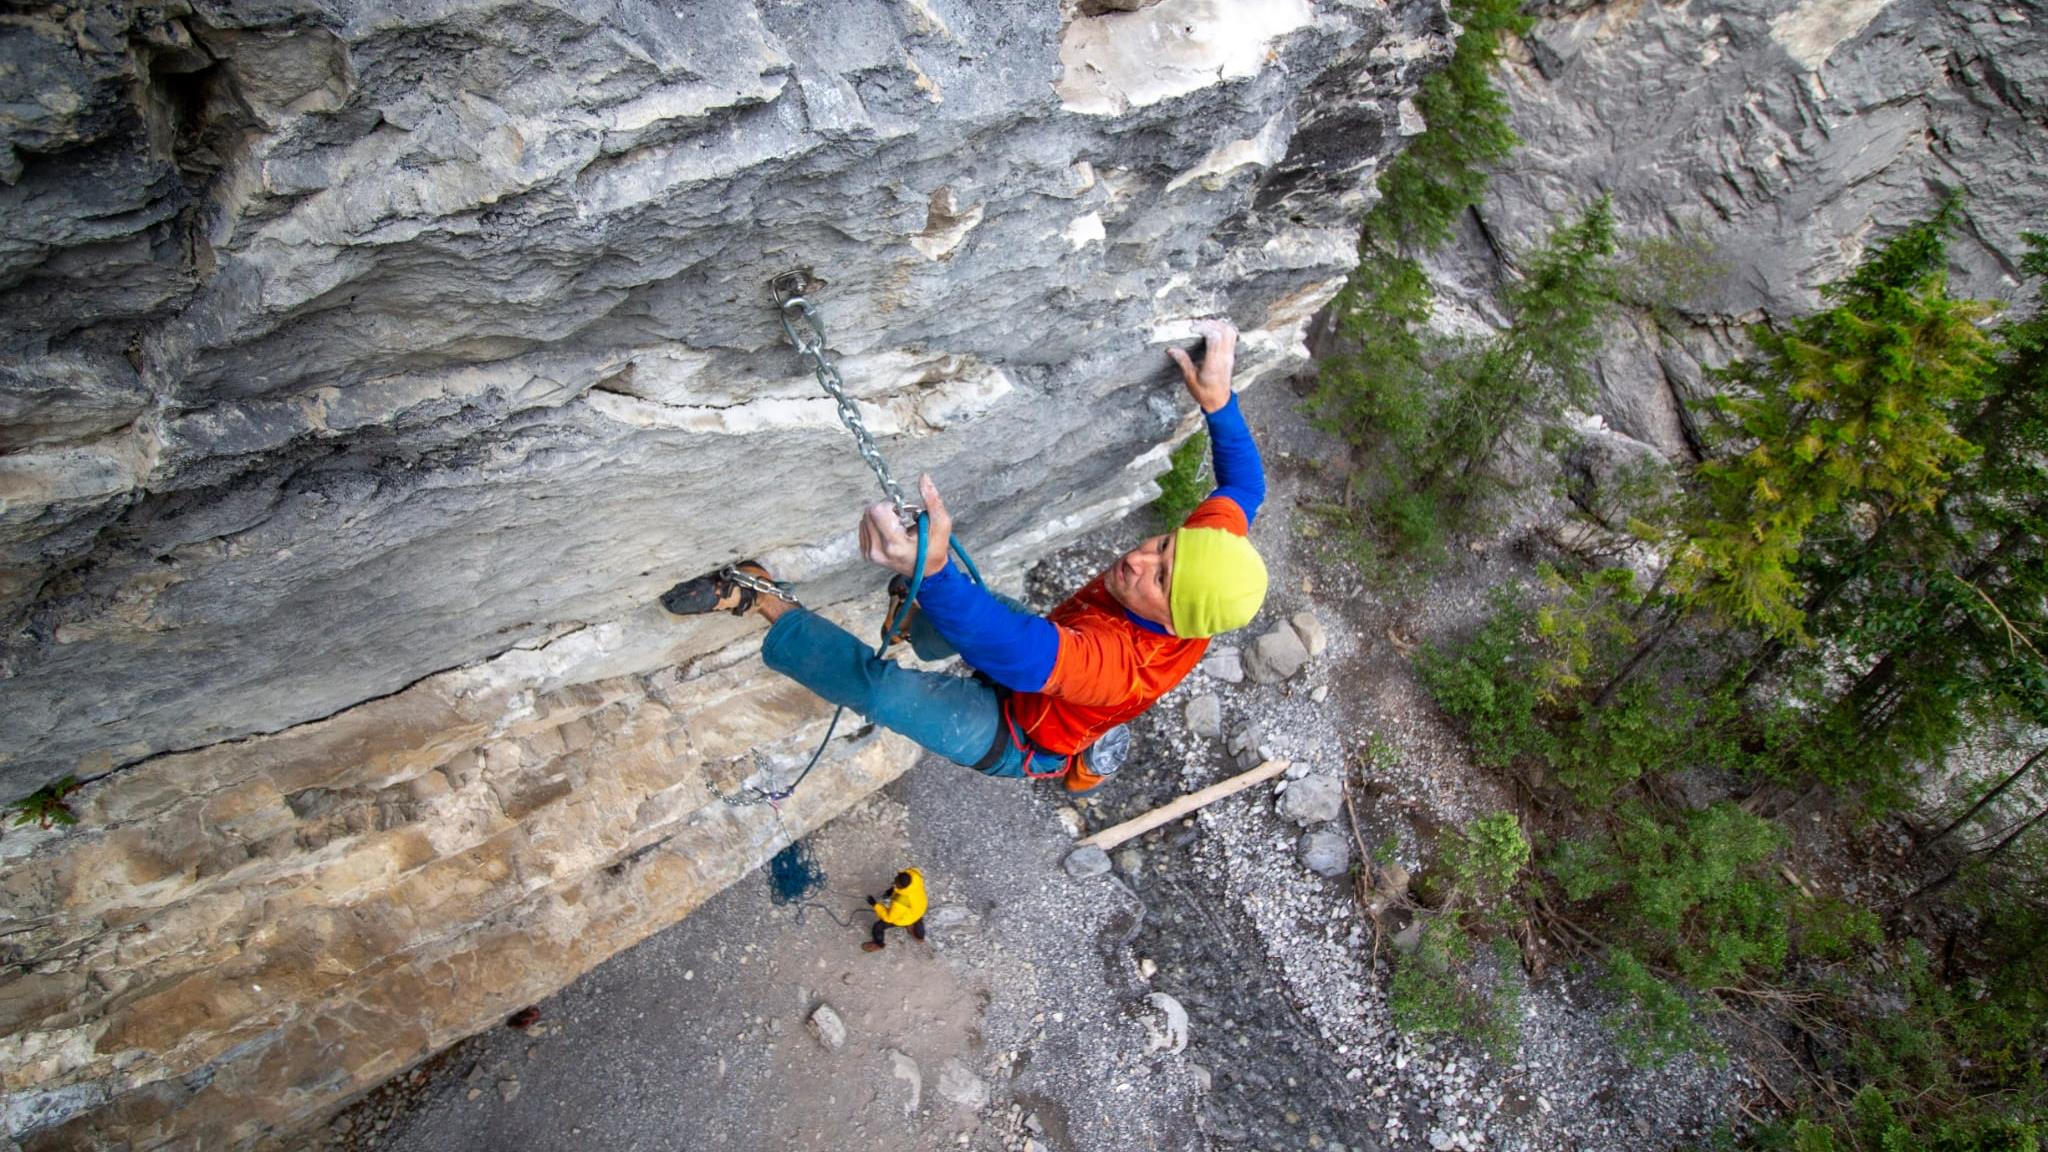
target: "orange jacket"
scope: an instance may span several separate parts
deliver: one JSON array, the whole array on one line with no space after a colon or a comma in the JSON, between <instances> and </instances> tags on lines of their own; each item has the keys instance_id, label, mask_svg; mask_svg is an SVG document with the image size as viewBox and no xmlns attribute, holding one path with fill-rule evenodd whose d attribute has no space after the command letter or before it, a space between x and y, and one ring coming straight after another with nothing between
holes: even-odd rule
<instances>
[{"instance_id":1,"label":"orange jacket","mask_svg":"<svg viewBox=\"0 0 2048 1152\"><path fill-rule=\"evenodd\" d=\"M1184 678L1204 656L1208 638L1186 639L1150 631L1133 622L1098 577L1052 611L1047 617L1060 631L1058 656L1042 691L1010 694L1006 708L1017 731L1048 752L1066 756L1089 746L1103 733L1141 713ZM1243 537L1248 535L1248 521L1239 505L1227 497L1211 496L1184 523L1189 527L1219 527Z\"/></svg>"}]
</instances>

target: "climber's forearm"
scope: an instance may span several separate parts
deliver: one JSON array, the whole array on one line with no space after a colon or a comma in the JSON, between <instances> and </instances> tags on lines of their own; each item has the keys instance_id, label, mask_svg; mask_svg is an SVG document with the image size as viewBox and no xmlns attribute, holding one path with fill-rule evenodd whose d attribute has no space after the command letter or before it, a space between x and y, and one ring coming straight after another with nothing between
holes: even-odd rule
<instances>
[{"instance_id":1,"label":"climber's forearm","mask_svg":"<svg viewBox=\"0 0 2048 1152\"><path fill-rule=\"evenodd\" d=\"M968 664L1011 691L1030 692L1041 690L1051 673L1058 654L1059 631L1044 618L1014 610L996 599L986 588L965 576L951 563L924 580L917 601L928 619Z\"/></svg>"},{"instance_id":2,"label":"climber's forearm","mask_svg":"<svg viewBox=\"0 0 2048 1152\"><path fill-rule=\"evenodd\" d=\"M1223 407L1206 414L1218 487L1214 494L1228 497L1242 508L1248 523L1254 518L1266 492L1261 458L1241 410L1237 397L1233 395Z\"/></svg>"}]
</instances>

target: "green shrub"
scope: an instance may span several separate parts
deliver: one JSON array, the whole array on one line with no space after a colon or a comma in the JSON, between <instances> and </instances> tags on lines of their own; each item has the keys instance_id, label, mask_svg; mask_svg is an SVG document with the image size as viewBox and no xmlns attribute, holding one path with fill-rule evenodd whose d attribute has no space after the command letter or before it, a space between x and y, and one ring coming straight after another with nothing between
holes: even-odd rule
<instances>
[{"instance_id":1,"label":"green shrub","mask_svg":"<svg viewBox=\"0 0 2048 1152\"><path fill-rule=\"evenodd\" d=\"M1861 949L1873 949L1882 945L1884 938L1880 918L1869 909L1834 897L1801 897L1797 902L1794 939L1800 953L1816 959L1834 961L1849 959Z\"/></svg>"},{"instance_id":2,"label":"green shrub","mask_svg":"<svg viewBox=\"0 0 2048 1152\"><path fill-rule=\"evenodd\" d=\"M1502 447L1530 430L1555 424L1565 407L1585 401L1588 365L1599 344L1600 328L1614 301L1608 259L1613 249L1612 216L1604 198L1591 204L1577 220L1557 225L1536 250L1523 258L1524 276L1502 294L1512 323L1496 338L1464 342L1435 341L1422 348L1420 368L1402 368L1374 390L1398 388L1402 379L1418 382L1404 393L1376 401L1378 411L1397 414L1369 444L1380 466L1365 510L1387 545L1403 553L1438 544L1445 535L1478 527L1502 483L1492 466Z\"/></svg>"},{"instance_id":3,"label":"green shrub","mask_svg":"<svg viewBox=\"0 0 2048 1152\"><path fill-rule=\"evenodd\" d=\"M1423 927L1416 950L1397 962L1389 990L1389 1007L1396 1026L1406 1035L1421 1037L1452 1036L1465 1039L1503 1063L1512 1059L1519 1037L1521 994L1515 974L1518 965L1512 944L1503 939L1495 942L1493 972L1482 972L1474 962L1471 940L1454 913L1432 917Z\"/></svg>"},{"instance_id":4,"label":"green shrub","mask_svg":"<svg viewBox=\"0 0 2048 1152\"><path fill-rule=\"evenodd\" d=\"M1430 494L1389 486L1377 499L1372 508L1372 518L1380 536L1392 553L1425 566L1436 563L1445 553L1447 531L1451 528L1441 503Z\"/></svg>"},{"instance_id":5,"label":"green shrub","mask_svg":"<svg viewBox=\"0 0 2048 1152\"><path fill-rule=\"evenodd\" d=\"M1500 810L1467 822L1459 832L1445 839L1441 848L1444 866L1461 903L1482 910L1495 908L1512 896L1531 857L1531 847L1514 813Z\"/></svg>"},{"instance_id":6,"label":"green shrub","mask_svg":"<svg viewBox=\"0 0 2048 1152\"><path fill-rule=\"evenodd\" d=\"M1659 1067L1674 1056L1690 1052L1715 1052L1715 1046L1699 1024L1691 1002L1679 988L1652 973L1629 949L1617 948L1608 952L1604 985L1625 1000L1626 1008L1609 1015L1606 1024L1631 1062L1641 1066Z\"/></svg>"},{"instance_id":7,"label":"green shrub","mask_svg":"<svg viewBox=\"0 0 2048 1152\"><path fill-rule=\"evenodd\" d=\"M1898 1011L1868 1016L1857 1012L1847 1019L1857 1030L1847 1048L1848 1062L1864 1088L1878 1092L1896 1107L1894 1123L1939 1147L2003 1148L1994 1141L2039 1135L2017 1123L2048 1116L2048 1078L2044 1078L2044 1061L2048 1061L2048 950L2041 946L2048 919L2039 908L2001 901L1999 905L1980 907L1989 954L1981 976L1952 981L1933 969L1928 952L1913 941L1902 951L1888 998L1903 1005Z\"/></svg>"},{"instance_id":8,"label":"green shrub","mask_svg":"<svg viewBox=\"0 0 2048 1152\"><path fill-rule=\"evenodd\" d=\"M1447 650L1428 644L1416 657L1420 679L1442 709L1465 727L1478 761L1490 767L1506 767L1524 759L1548 763L1556 743L1536 716L1542 695L1529 670L1530 661L1525 638L1532 621L1531 614L1508 589L1494 592L1493 614L1472 638Z\"/></svg>"},{"instance_id":9,"label":"green shrub","mask_svg":"<svg viewBox=\"0 0 2048 1152\"><path fill-rule=\"evenodd\" d=\"M82 786L75 776L66 775L55 782L10 803L6 809L16 816L13 823L16 828L34 824L45 830L55 825L74 825L78 821L66 802L66 797Z\"/></svg>"},{"instance_id":10,"label":"green shrub","mask_svg":"<svg viewBox=\"0 0 2048 1152\"><path fill-rule=\"evenodd\" d=\"M1605 921L1613 927L1621 945L1677 972L1694 987L1709 988L1733 983L1750 970L1770 975L1782 968L1788 946L1785 885L1767 865L1785 841L1781 827L1725 802L1665 822L1638 803L1628 802L1617 813L1613 828L1605 834L1565 841L1545 862L1569 901L1603 900Z\"/></svg>"},{"instance_id":11,"label":"green shrub","mask_svg":"<svg viewBox=\"0 0 2048 1152\"><path fill-rule=\"evenodd\" d=\"M1382 197L1367 216L1368 240L1394 250L1431 251L1446 241L1457 218L1481 200L1487 183L1486 166L1507 158L1518 141L1508 124L1508 105L1494 84L1494 68L1499 58L1503 33L1524 34L1533 23L1514 0L1453 0L1450 13L1462 28L1450 63L1424 81L1415 103L1428 128L1394 158L1377 182Z\"/></svg>"},{"instance_id":12,"label":"green shrub","mask_svg":"<svg viewBox=\"0 0 2048 1152\"><path fill-rule=\"evenodd\" d=\"M1607 707L1589 712L1571 724L1556 763L1558 781L1583 805L1596 808L1606 805L1616 792L1644 776L1654 775L1685 766L1698 738L1695 698L1638 681L1624 689Z\"/></svg>"},{"instance_id":13,"label":"green shrub","mask_svg":"<svg viewBox=\"0 0 2048 1152\"><path fill-rule=\"evenodd\" d=\"M1781 328L1759 324L1748 333L1759 351L1718 372L1720 439L1736 449L1702 463L1697 472L1702 500L1672 567L1687 604L1708 609L1722 622L1757 628L1784 639L1804 637L1812 583L1803 554L1861 518L1932 511L1958 470L1982 450L1959 432L1954 416L1983 396L1993 362L1991 343L1979 325L1991 306L1948 296L1945 234L1954 222L1954 205L1876 246L1852 274L1822 290L1830 306Z\"/></svg>"},{"instance_id":14,"label":"green shrub","mask_svg":"<svg viewBox=\"0 0 2048 1152\"><path fill-rule=\"evenodd\" d=\"M1161 493L1151 506L1168 532L1178 528L1210 492L1203 475L1208 457L1208 436L1198 430L1169 455L1169 468L1156 478Z\"/></svg>"},{"instance_id":15,"label":"green shrub","mask_svg":"<svg viewBox=\"0 0 2048 1152\"><path fill-rule=\"evenodd\" d=\"M1632 612L1643 601L1632 572L1625 568L1605 568L1571 578L1546 565L1539 569L1550 598L1537 606L1534 618L1534 635L1544 651L1538 674L1545 701L1558 705L1584 686L1586 677L1597 669L1613 666L1632 647L1636 638Z\"/></svg>"},{"instance_id":16,"label":"green shrub","mask_svg":"<svg viewBox=\"0 0 2048 1152\"><path fill-rule=\"evenodd\" d=\"M1378 180L1379 199L1362 221L1358 264L1332 306L1337 350L1324 358L1311 406L1320 422L1376 463L1348 486L1343 507L1393 558L1425 566L1444 556L1443 539L1474 524L1480 500L1497 486L1486 467L1503 441L1578 393L1602 308L1613 298L1611 217L1603 200L1572 224L1560 224L1541 247L1521 262L1527 274L1505 294L1516 325L1500 339L1463 347L1428 335L1431 287L1417 258L1447 241L1459 216L1481 201L1489 166L1507 157L1516 143L1494 75L1504 33L1521 33L1531 24L1514 0L1454 0L1451 12L1462 28L1451 62L1426 80L1416 102L1429 128L1394 158Z\"/></svg>"}]
</instances>

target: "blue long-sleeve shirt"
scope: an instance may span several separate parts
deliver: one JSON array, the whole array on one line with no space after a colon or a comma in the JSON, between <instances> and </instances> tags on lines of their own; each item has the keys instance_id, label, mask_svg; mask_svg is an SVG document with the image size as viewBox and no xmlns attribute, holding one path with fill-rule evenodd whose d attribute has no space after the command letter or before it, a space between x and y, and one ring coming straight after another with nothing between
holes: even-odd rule
<instances>
[{"instance_id":1,"label":"blue long-sleeve shirt","mask_svg":"<svg viewBox=\"0 0 2048 1152\"><path fill-rule=\"evenodd\" d=\"M946 566L923 581L918 602L923 613L966 662L1002 686L1018 692L1037 692L1045 686L1059 657L1060 631L1045 618L1011 609L958 570L949 559ZM1224 407L1206 415L1218 488L1211 495L1231 499L1250 523L1266 495L1262 461L1234 394ZM1126 616L1139 627L1165 634L1160 626L1126 611Z\"/></svg>"}]
</instances>

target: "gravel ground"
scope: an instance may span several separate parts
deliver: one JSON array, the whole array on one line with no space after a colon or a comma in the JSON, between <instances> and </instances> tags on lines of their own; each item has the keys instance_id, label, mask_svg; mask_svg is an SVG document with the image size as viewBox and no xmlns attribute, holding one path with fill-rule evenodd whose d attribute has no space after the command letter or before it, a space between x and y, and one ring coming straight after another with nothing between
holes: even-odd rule
<instances>
[{"instance_id":1,"label":"gravel ground","mask_svg":"<svg viewBox=\"0 0 2048 1152\"><path fill-rule=\"evenodd\" d=\"M1117 850L1112 876L1072 881L1058 865L1069 844L1059 787L988 780L932 760L811 839L834 887L821 909L776 908L758 879L728 889L683 923L596 969L540 1008L538 1025L474 1037L339 1117L324 1138L330 1146L391 1150L913 1148L1092 1150L1231 1148L1345 1150L1523 1149L1589 1151L1690 1148L1727 1123L1747 1084L1735 1069L1691 1058L1644 1070L1626 1063L1602 1025L1613 1006L1590 974L1555 969L1523 991L1520 1047L1505 1065L1460 1043L1416 1043L1392 1027L1385 992L1396 954L1365 916L1349 878L1316 876L1297 856L1303 828L1279 815L1277 794L1308 776L1348 777L1355 812L1323 825L1360 847L1420 870L1439 832L1510 802L1431 707L1409 669L1408 649L1478 622L1490 587L1529 576L1504 533L1407 601L1381 598L1315 539L1293 506L1323 487L1338 450L1299 416L1296 397L1277 385L1244 397L1267 459L1271 492L1253 536L1272 569L1271 593L1258 621L1217 645L1242 648L1305 609L1325 626L1329 647L1282 684L1231 683L1199 670L1136 724L1137 754L1121 776L1065 817L1102 828L1272 755L1293 762L1288 781L1223 802ZM906 861L923 865L934 888L933 945L865 957L854 949L867 919L856 898ZM1027 591L1045 607L1158 526L1143 511L1040 564ZM1189 1016L1185 1052L1161 1051L1154 991L1175 998ZM803 1024L819 1002L838 1008L851 1034L843 1051L826 1052ZM1208 695L1220 705L1220 739L1190 731L1187 704ZM961 1088L963 1071L988 1089L987 1104ZM1257 729L1242 761L1229 747ZM1375 738L1391 751L1364 757Z\"/></svg>"},{"instance_id":2,"label":"gravel ground","mask_svg":"<svg viewBox=\"0 0 2048 1152\"><path fill-rule=\"evenodd\" d=\"M319 1140L325 1147L420 1152L541 1150L972 1149L1198 1149L1195 1076L1186 1058L1148 1049L1147 1006L1125 944L1143 909L1114 879L1070 880L1059 865L1070 839L1056 815L1057 789L985 778L932 759L809 839L828 885L806 908L773 905L762 876L725 890L679 925L604 963L537 1008L537 1021L476 1036L336 1118ZM932 891L928 945L895 932L879 956L859 951L871 923L860 894L885 890L896 869L921 866ZM806 1024L821 1003L841 1017L848 1036L840 1051L826 1050Z\"/></svg>"}]
</instances>

